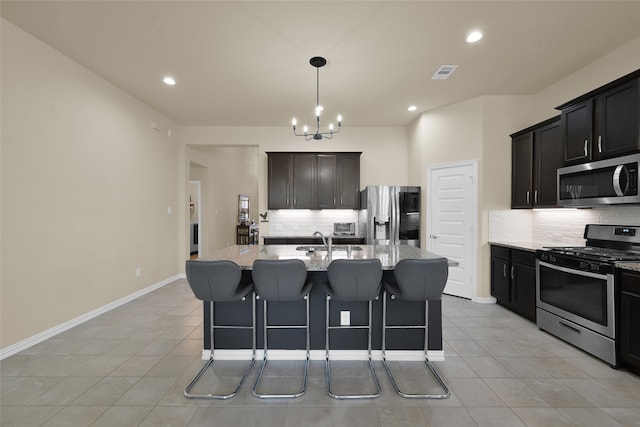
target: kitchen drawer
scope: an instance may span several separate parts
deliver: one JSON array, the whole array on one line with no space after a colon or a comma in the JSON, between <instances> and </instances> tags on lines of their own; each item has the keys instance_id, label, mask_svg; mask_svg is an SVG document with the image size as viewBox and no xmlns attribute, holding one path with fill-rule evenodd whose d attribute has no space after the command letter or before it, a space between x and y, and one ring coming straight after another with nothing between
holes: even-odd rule
<instances>
[{"instance_id":1,"label":"kitchen drawer","mask_svg":"<svg viewBox=\"0 0 640 427\"><path fill-rule=\"evenodd\" d=\"M535 267L536 253L522 250L512 250L511 254L511 258L512 262L519 263L531 266L531 267Z\"/></svg>"},{"instance_id":2,"label":"kitchen drawer","mask_svg":"<svg viewBox=\"0 0 640 427\"><path fill-rule=\"evenodd\" d=\"M621 274L621 290L625 292L633 293L639 295L640 295L640 274L636 273L627 272L623 271Z\"/></svg>"},{"instance_id":3,"label":"kitchen drawer","mask_svg":"<svg viewBox=\"0 0 640 427\"><path fill-rule=\"evenodd\" d=\"M510 254L511 250L508 248L500 246L492 245L491 246L491 257L496 257L506 259L510 259Z\"/></svg>"},{"instance_id":4,"label":"kitchen drawer","mask_svg":"<svg viewBox=\"0 0 640 427\"><path fill-rule=\"evenodd\" d=\"M612 366L616 366L615 346L613 340L565 319L559 317L539 308L537 310L537 324L540 329L547 331L565 341L578 347L607 362Z\"/></svg>"}]
</instances>

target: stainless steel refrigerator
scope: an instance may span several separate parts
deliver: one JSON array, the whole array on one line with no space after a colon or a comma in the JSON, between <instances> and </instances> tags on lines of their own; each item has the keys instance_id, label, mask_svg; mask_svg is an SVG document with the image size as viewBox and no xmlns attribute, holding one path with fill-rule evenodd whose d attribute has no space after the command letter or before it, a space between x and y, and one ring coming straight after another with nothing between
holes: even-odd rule
<instances>
[{"instance_id":1,"label":"stainless steel refrigerator","mask_svg":"<svg viewBox=\"0 0 640 427\"><path fill-rule=\"evenodd\" d=\"M365 235L365 243L377 245L409 245L420 247L420 224L421 220L420 209L420 187L414 186L368 186L360 192L359 234Z\"/></svg>"}]
</instances>

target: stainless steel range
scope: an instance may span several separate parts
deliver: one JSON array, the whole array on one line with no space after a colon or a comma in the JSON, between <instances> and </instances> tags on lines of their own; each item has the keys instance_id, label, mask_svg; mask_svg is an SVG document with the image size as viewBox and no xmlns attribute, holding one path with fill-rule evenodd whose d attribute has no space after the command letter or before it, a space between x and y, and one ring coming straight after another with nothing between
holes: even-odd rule
<instances>
[{"instance_id":1,"label":"stainless steel range","mask_svg":"<svg viewBox=\"0 0 640 427\"><path fill-rule=\"evenodd\" d=\"M640 261L640 226L625 226L590 224L585 227L584 237L587 241L585 247L548 247L537 252L537 290L537 326L607 362L613 366L617 365L616 342L616 321L615 312L617 287L615 281L614 269L616 261Z\"/></svg>"}]
</instances>

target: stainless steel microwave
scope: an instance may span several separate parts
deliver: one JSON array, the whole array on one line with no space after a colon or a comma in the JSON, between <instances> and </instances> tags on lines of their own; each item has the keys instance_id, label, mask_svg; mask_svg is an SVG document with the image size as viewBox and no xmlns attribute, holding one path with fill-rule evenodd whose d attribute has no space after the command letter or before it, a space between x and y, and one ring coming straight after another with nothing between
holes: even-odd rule
<instances>
[{"instance_id":1,"label":"stainless steel microwave","mask_svg":"<svg viewBox=\"0 0 640 427\"><path fill-rule=\"evenodd\" d=\"M558 198L558 205L570 207L583 207L618 204L640 204L640 196L638 192L640 185L640 176L638 172L640 164L640 153L631 155L560 168L557 172Z\"/></svg>"},{"instance_id":2,"label":"stainless steel microwave","mask_svg":"<svg viewBox=\"0 0 640 427\"><path fill-rule=\"evenodd\" d=\"M355 235L355 223L351 222L341 222L337 223L334 223L334 235Z\"/></svg>"}]
</instances>

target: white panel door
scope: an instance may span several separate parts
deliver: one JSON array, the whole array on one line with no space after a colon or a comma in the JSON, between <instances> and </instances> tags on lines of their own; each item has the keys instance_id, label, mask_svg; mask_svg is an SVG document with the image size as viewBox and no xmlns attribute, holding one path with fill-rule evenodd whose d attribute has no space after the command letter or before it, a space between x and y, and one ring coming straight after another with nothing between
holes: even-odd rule
<instances>
[{"instance_id":1,"label":"white panel door","mask_svg":"<svg viewBox=\"0 0 640 427\"><path fill-rule=\"evenodd\" d=\"M458 262L458 266L450 267L448 280L444 292L448 294L472 299L476 297L475 278L475 231L477 204L477 167L475 162L450 165L430 166L427 172L427 187L428 191L427 210L427 250Z\"/></svg>"}]
</instances>

